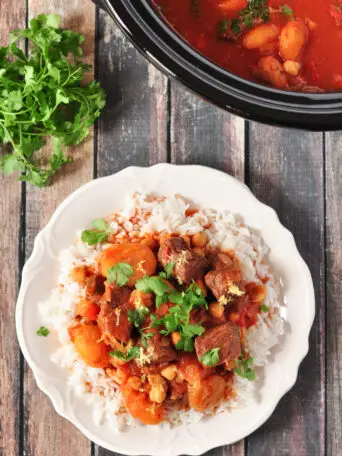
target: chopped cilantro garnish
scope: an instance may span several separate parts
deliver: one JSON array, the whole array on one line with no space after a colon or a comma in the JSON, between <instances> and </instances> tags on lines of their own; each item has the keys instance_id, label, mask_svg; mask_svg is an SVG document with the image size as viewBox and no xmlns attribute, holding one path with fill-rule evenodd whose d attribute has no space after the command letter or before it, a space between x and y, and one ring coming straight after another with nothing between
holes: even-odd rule
<instances>
[{"instance_id":1,"label":"chopped cilantro garnish","mask_svg":"<svg viewBox=\"0 0 342 456\"><path fill-rule=\"evenodd\" d=\"M239 19L232 20L231 26L231 30L236 34L240 33L242 25L248 29L253 27L255 21L259 19L266 23L269 19L269 9L267 5L267 0L248 0L248 5L243 9L239 11Z\"/></svg>"},{"instance_id":2,"label":"chopped cilantro garnish","mask_svg":"<svg viewBox=\"0 0 342 456\"><path fill-rule=\"evenodd\" d=\"M141 340L142 344L146 349L147 345L147 341L155 334L152 332L147 332L149 333L143 332L146 330L150 328L150 327L143 328L142 330L140 329L150 311L147 307L141 307L134 310L129 310L128 313L128 319L138 330L141 336Z\"/></svg>"},{"instance_id":3,"label":"chopped cilantro garnish","mask_svg":"<svg viewBox=\"0 0 342 456\"><path fill-rule=\"evenodd\" d=\"M269 311L269 307L264 304L263 303L260 307L260 310L265 313L267 313Z\"/></svg>"},{"instance_id":4,"label":"chopped cilantro garnish","mask_svg":"<svg viewBox=\"0 0 342 456\"><path fill-rule=\"evenodd\" d=\"M287 5L285 4L281 6L281 10L282 14L286 16L290 16L292 18L294 17L293 12L293 10Z\"/></svg>"},{"instance_id":5,"label":"chopped cilantro garnish","mask_svg":"<svg viewBox=\"0 0 342 456\"><path fill-rule=\"evenodd\" d=\"M41 336L46 337L50 334L50 330L47 328L43 326L41 326L36 332L37 335Z\"/></svg>"},{"instance_id":6,"label":"chopped cilantro garnish","mask_svg":"<svg viewBox=\"0 0 342 456\"><path fill-rule=\"evenodd\" d=\"M231 22L229 19L227 20L223 20L219 22L219 36L224 36L227 31L229 26Z\"/></svg>"},{"instance_id":7,"label":"chopped cilantro garnish","mask_svg":"<svg viewBox=\"0 0 342 456\"><path fill-rule=\"evenodd\" d=\"M134 272L132 267L130 264L126 263L118 263L112 267L108 269L108 273L107 278L108 282L111 283L115 282L119 287L121 287L125 285L129 282L129 277L133 276Z\"/></svg>"},{"instance_id":8,"label":"chopped cilantro garnish","mask_svg":"<svg viewBox=\"0 0 342 456\"><path fill-rule=\"evenodd\" d=\"M102 219L97 219L92 222L93 229L89 230L84 230L81 236L81 240L91 246L99 243L103 243L107 241L110 233L111 235L111 231L106 221Z\"/></svg>"},{"instance_id":9,"label":"chopped cilantro garnish","mask_svg":"<svg viewBox=\"0 0 342 456\"><path fill-rule=\"evenodd\" d=\"M205 328L200 324L190 324L190 311L196 306L203 306L207 309L207 304L202 290L194 283L189 286L187 290L183 292L172 291L169 295L169 300L176 305L170 307L168 313L163 317L159 319L153 319L152 324L154 327L163 325L165 329L160 330L160 334L167 335L173 332L180 332L181 338L176 347L178 350L193 351L194 347L193 341L194 337L202 334L205 332Z\"/></svg>"},{"instance_id":10,"label":"chopped cilantro garnish","mask_svg":"<svg viewBox=\"0 0 342 456\"><path fill-rule=\"evenodd\" d=\"M219 354L220 348L215 348L208 351L198 359L206 366L209 367L216 365L219 361Z\"/></svg>"},{"instance_id":11,"label":"chopped cilantro garnish","mask_svg":"<svg viewBox=\"0 0 342 456\"><path fill-rule=\"evenodd\" d=\"M135 327L139 329L142 324L145 320L147 315L149 314L149 310L148 308L143 306L134 310L129 310L128 313L128 319Z\"/></svg>"},{"instance_id":12,"label":"chopped cilantro garnish","mask_svg":"<svg viewBox=\"0 0 342 456\"><path fill-rule=\"evenodd\" d=\"M233 19L231 22L231 29L234 34L237 35L239 34L241 30L240 21L239 19Z\"/></svg>"},{"instance_id":13,"label":"chopped cilantro garnish","mask_svg":"<svg viewBox=\"0 0 342 456\"><path fill-rule=\"evenodd\" d=\"M140 330L141 337L141 341L142 345L146 348L148 344L148 340L153 337L154 333L152 332L145 333L141 331Z\"/></svg>"},{"instance_id":14,"label":"chopped cilantro garnish","mask_svg":"<svg viewBox=\"0 0 342 456\"><path fill-rule=\"evenodd\" d=\"M140 347L136 346L129 348L126 353L119 350L115 350L110 352L110 356L116 357L118 359L122 361L128 362L138 357L140 353Z\"/></svg>"},{"instance_id":15,"label":"chopped cilantro garnish","mask_svg":"<svg viewBox=\"0 0 342 456\"><path fill-rule=\"evenodd\" d=\"M253 359L254 358L250 357L247 359L245 359L243 353L236 361L236 366L234 370L235 373L241 377L251 381L255 380L256 374L255 376L255 371L249 366L253 364Z\"/></svg>"},{"instance_id":16,"label":"chopped cilantro garnish","mask_svg":"<svg viewBox=\"0 0 342 456\"><path fill-rule=\"evenodd\" d=\"M164 302L168 301L168 293L171 291L169 286L165 282L162 277L156 276L151 277L146 276L136 282L136 289L137 289L145 293L154 293L156 296L156 306L158 307Z\"/></svg>"},{"instance_id":17,"label":"chopped cilantro garnish","mask_svg":"<svg viewBox=\"0 0 342 456\"><path fill-rule=\"evenodd\" d=\"M175 265L175 263L167 263L165 266L165 271L160 272L159 275L161 277L165 279L167 279L171 276L173 269Z\"/></svg>"}]
</instances>

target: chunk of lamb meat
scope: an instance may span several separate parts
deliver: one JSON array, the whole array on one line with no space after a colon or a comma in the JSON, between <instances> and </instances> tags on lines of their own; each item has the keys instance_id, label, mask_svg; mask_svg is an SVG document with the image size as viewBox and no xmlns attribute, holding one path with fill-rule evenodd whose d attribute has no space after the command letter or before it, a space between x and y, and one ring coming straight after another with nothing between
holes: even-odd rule
<instances>
[{"instance_id":1,"label":"chunk of lamb meat","mask_svg":"<svg viewBox=\"0 0 342 456\"><path fill-rule=\"evenodd\" d=\"M127 343L131 336L132 324L128 319L128 311L134 309L134 307L129 301L131 290L127 287L115 288L117 287L108 287L102 300L100 305L101 309L98 318L98 325L102 334L110 343L116 340Z\"/></svg>"},{"instance_id":2,"label":"chunk of lamb meat","mask_svg":"<svg viewBox=\"0 0 342 456\"><path fill-rule=\"evenodd\" d=\"M238 358L241 352L240 333L239 328L234 322L227 322L227 323L211 328L202 335L197 337L195 340L195 347L198 360L208 351L216 348L220 348L218 353L219 359L215 365L219 365Z\"/></svg>"},{"instance_id":3,"label":"chunk of lamb meat","mask_svg":"<svg viewBox=\"0 0 342 456\"><path fill-rule=\"evenodd\" d=\"M235 298L244 294L244 291L240 289L241 283L241 271L234 269L224 269L220 270L213 270L208 272L205 277L205 282L206 286L210 289L217 300L220 300L220 298L225 297ZM230 300L233 302L233 299Z\"/></svg>"},{"instance_id":4,"label":"chunk of lamb meat","mask_svg":"<svg viewBox=\"0 0 342 456\"><path fill-rule=\"evenodd\" d=\"M148 339L147 344L147 352L151 351L152 355L150 362L151 365L163 364L164 363L169 363L177 359L177 354L176 350L172 347L170 338L166 336L162 336L159 331L153 328L151 328L145 331L148 332L154 332L154 335Z\"/></svg>"},{"instance_id":5,"label":"chunk of lamb meat","mask_svg":"<svg viewBox=\"0 0 342 456\"><path fill-rule=\"evenodd\" d=\"M174 237L165 240L161 245L158 254L158 259L164 268L169 263L174 263L174 267L172 273L173 277L177 279L180 284L188 284L192 281L202 277L209 267L209 262L205 257L198 254L189 248L185 240L180 237Z\"/></svg>"}]
</instances>

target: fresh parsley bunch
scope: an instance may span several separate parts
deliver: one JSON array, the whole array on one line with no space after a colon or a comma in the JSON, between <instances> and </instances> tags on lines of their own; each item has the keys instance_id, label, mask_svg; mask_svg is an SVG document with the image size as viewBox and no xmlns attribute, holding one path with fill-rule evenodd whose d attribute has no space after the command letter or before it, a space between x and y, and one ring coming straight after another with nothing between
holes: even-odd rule
<instances>
[{"instance_id":1,"label":"fresh parsley bunch","mask_svg":"<svg viewBox=\"0 0 342 456\"><path fill-rule=\"evenodd\" d=\"M81 44L84 40L83 36L70 30L59 29L60 16L53 15L40 15L30 21L30 28L11 32L9 46L0 48L0 143L10 144L13 150L0 159L0 166L6 175L18 170L21 174L20 180L29 182L39 187L44 187L60 167L71 160L63 154L62 146L79 144L87 137L90 127L100 115L105 103L105 95L99 84L94 81L87 85L81 83L85 75L92 67L77 60L82 54ZM40 167L33 154L44 145L46 137L51 137L53 150L48 166ZM30 55L28 59L16 43L21 39L28 39Z\"/></svg>"}]
</instances>

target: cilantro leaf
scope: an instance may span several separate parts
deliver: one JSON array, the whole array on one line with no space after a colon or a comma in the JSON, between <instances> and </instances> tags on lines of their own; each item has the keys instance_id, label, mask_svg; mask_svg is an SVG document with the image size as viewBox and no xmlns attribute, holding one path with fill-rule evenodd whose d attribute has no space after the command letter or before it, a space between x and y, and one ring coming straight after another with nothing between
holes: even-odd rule
<instances>
[{"instance_id":1,"label":"cilantro leaf","mask_svg":"<svg viewBox=\"0 0 342 456\"><path fill-rule=\"evenodd\" d=\"M269 9L267 4L269 0L248 0L248 5L244 9L240 10L238 14L240 18L232 20L231 25L231 29L234 34L239 34L242 26L247 29L252 28L255 23L255 21L260 19L264 22L267 22L269 19Z\"/></svg>"},{"instance_id":2,"label":"cilantro leaf","mask_svg":"<svg viewBox=\"0 0 342 456\"><path fill-rule=\"evenodd\" d=\"M121 262L123 263L118 263L112 267L108 269L107 278L108 282L111 283L115 282L119 287L121 287L125 285L129 282L129 277L133 276L134 274L133 268L130 264Z\"/></svg>"},{"instance_id":3,"label":"cilantro leaf","mask_svg":"<svg viewBox=\"0 0 342 456\"><path fill-rule=\"evenodd\" d=\"M149 309L148 308L143 306L134 310L129 310L128 313L128 319L136 328L140 328L141 324L145 321L146 317L149 313Z\"/></svg>"},{"instance_id":4,"label":"cilantro leaf","mask_svg":"<svg viewBox=\"0 0 342 456\"><path fill-rule=\"evenodd\" d=\"M253 359L254 358L250 357L247 359L245 359L243 354L241 354L241 355L236 361L236 366L234 370L235 373L241 377L251 381L255 380L256 376L255 371L250 367L253 363Z\"/></svg>"},{"instance_id":5,"label":"cilantro leaf","mask_svg":"<svg viewBox=\"0 0 342 456\"><path fill-rule=\"evenodd\" d=\"M167 283L166 284L162 277L158 276L148 277L150 276L146 276L136 282L136 289L145 293L154 293L156 296L156 306L159 307L162 303L167 301L169 292L171 291Z\"/></svg>"},{"instance_id":6,"label":"cilantro leaf","mask_svg":"<svg viewBox=\"0 0 342 456\"><path fill-rule=\"evenodd\" d=\"M190 323L190 314L192 309L197 306L207 307L207 303L201 289L194 283L189 286L187 290L183 292L174 291L170 293L168 299L176 305L169 308L168 312L165 316L158 319L154 319L151 324L155 327L162 326L166 329L161 329L159 333L166 335L176 331L180 333L181 338L175 349L188 351L190 352L194 350L194 339L195 337L204 333L206 329L200 324L194 324Z\"/></svg>"},{"instance_id":7,"label":"cilantro leaf","mask_svg":"<svg viewBox=\"0 0 342 456\"><path fill-rule=\"evenodd\" d=\"M126 353L122 351L118 350L111 351L108 355L115 357L120 360L123 361L127 362L131 361L139 356L140 352L140 347L136 346L129 348Z\"/></svg>"},{"instance_id":8,"label":"cilantro leaf","mask_svg":"<svg viewBox=\"0 0 342 456\"><path fill-rule=\"evenodd\" d=\"M37 335L39 336L46 337L50 334L50 330L47 328L43 326L41 326L36 332Z\"/></svg>"},{"instance_id":9,"label":"cilantro leaf","mask_svg":"<svg viewBox=\"0 0 342 456\"><path fill-rule=\"evenodd\" d=\"M19 180L29 182L39 187L44 187L62 166L71 161L63 152L63 147L78 144L87 137L91 126L100 115L105 103L105 95L99 84L95 81L85 85L82 80L91 67L77 60L82 54L81 44L84 40L83 35L59 28L60 16L51 14L43 14L31 19L28 29L17 29L10 33L9 46L0 48L0 142L11 145L11 153L0 159L0 167L5 174L20 172ZM41 164L34 153L41 149L48 137L52 138L53 147L49 159L44 158ZM27 40L30 48L30 58L26 56L17 44L18 40Z\"/></svg>"},{"instance_id":10,"label":"cilantro leaf","mask_svg":"<svg viewBox=\"0 0 342 456\"><path fill-rule=\"evenodd\" d=\"M174 263L170 262L172 263L167 263L165 266L165 271L160 272L159 275L161 277L165 279L167 279L171 276L173 269L175 265L175 263Z\"/></svg>"},{"instance_id":11,"label":"cilantro leaf","mask_svg":"<svg viewBox=\"0 0 342 456\"><path fill-rule=\"evenodd\" d=\"M5 154L0 160L0 165L2 169L2 170L5 175L10 174L13 172L21 169L20 163L15 155L11 154Z\"/></svg>"},{"instance_id":12,"label":"cilantro leaf","mask_svg":"<svg viewBox=\"0 0 342 456\"><path fill-rule=\"evenodd\" d=\"M92 224L95 229L99 231L107 231L109 230L109 226L107 222L103 219L97 219L93 221Z\"/></svg>"},{"instance_id":13,"label":"cilantro leaf","mask_svg":"<svg viewBox=\"0 0 342 456\"><path fill-rule=\"evenodd\" d=\"M269 309L269 307L264 304L263 303L260 307L260 310L265 313L268 313Z\"/></svg>"},{"instance_id":14,"label":"cilantro leaf","mask_svg":"<svg viewBox=\"0 0 342 456\"><path fill-rule=\"evenodd\" d=\"M146 348L148 344L148 340L153 337L154 333L153 332L143 333L145 332L140 332L141 336L141 340L143 347L145 347Z\"/></svg>"},{"instance_id":15,"label":"cilantro leaf","mask_svg":"<svg viewBox=\"0 0 342 456\"><path fill-rule=\"evenodd\" d=\"M221 36L221 37L225 35L229 26L230 24L231 26L231 20L227 19L229 20L223 20L219 22L219 36Z\"/></svg>"},{"instance_id":16,"label":"cilantro leaf","mask_svg":"<svg viewBox=\"0 0 342 456\"><path fill-rule=\"evenodd\" d=\"M91 246L99 243L103 243L107 241L108 235L104 232L100 232L92 230L84 230L81 236L81 240Z\"/></svg>"},{"instance_id":17,"label":"cilantro leaf","mask_svg":"<svg viewBox=\"0 0 342 456\"><path fill-rule=\"evenodd\" d=\"M91 246L100 243L105 243L108 239L108 235L111 234L111 231L108 224L102 219L97 219L92 222L94 229L90 230L84 230L81 236L81 240Z\"/></svg>"},{"instance_id":18,"label":"cilantro leaf","mask_svg":"<svg viewBox=\"0 0 342 456\"><path fill-rule=\"evenodd\" d=\"M281 11L284 16L288 16L292 18L294 17L293 12L293 11L288 5L284 4L285 5L281 5Z\"/></svg>"},{"instance_id":19,"label":"cilantro leaf","mask_svg":"<svg viewBox=\"0 0 342 456\"><path fill-rule=\"evenodd\" d=\"M205 329L202 325L196 324L189 324L183 327L183 334L188 337L198 336L202 335L205 331Z\"/></svg>"},{"instance_id":20,"label":"cilantro leaf","mask_svg":"<svg viewBox=\"0 0 342 456\"><path fill-rule=\"evenodd\" d=\"M209 350L200 357L199 356L199 360L206 366L209 367L216 365L219 361L219 354L220 348L216 347L218 348L216 348Z\"/></svg>"}]
</instances>

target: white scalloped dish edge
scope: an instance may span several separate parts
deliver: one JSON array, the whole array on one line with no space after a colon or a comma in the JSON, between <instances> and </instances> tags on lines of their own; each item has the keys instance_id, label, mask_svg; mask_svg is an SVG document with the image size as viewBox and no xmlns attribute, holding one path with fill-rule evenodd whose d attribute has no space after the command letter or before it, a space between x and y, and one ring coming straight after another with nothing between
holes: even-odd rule
<instances>
[{"instance_id":1,"label":"white scalloped dish edge","mask_svg":"<svg viewBox=\"0 0 342 456\"><path fill-rule=\"evenodd\" d=\"M181 454L198 455L215 447L233 443L249 435L269 418L280 399L295 383L299 366L308 351L308 339L315 312L314 290L309 270L298 251L291 233L281 225L275 211L258 201L246 186L234 178L221 172L199 166L181 166L160 164L149 168L128 168L114 175L93 181L83 186L71 195L59 206L49 223L37 236L32 255L24 267L22 281L17 303L16 316L17 334L22 351L34 374L38 385L49 397L58 413L72 422L91 440L109 450L129 455L148 454L154 456L177 456ZM47 339L36 337L36 330L41 324L37 303L47 299L56 284L59 253L75 241L75 232L87 226L93 221L121 209L126 196L135 191L163 195L178 193L203 208L228 209L243 216L246 224L258 230L271 251L270 260L274 268L282 277L286 298L287 336L266 368L259 401L250 406L214 416L198 423L171 428L137 427L120 434L115 433L107 424L94 426L91 406L75 395L67 383L68 371L50 361L51 355L59 345L57 336L51 334Z\"/></svg>"}]
</instances>

